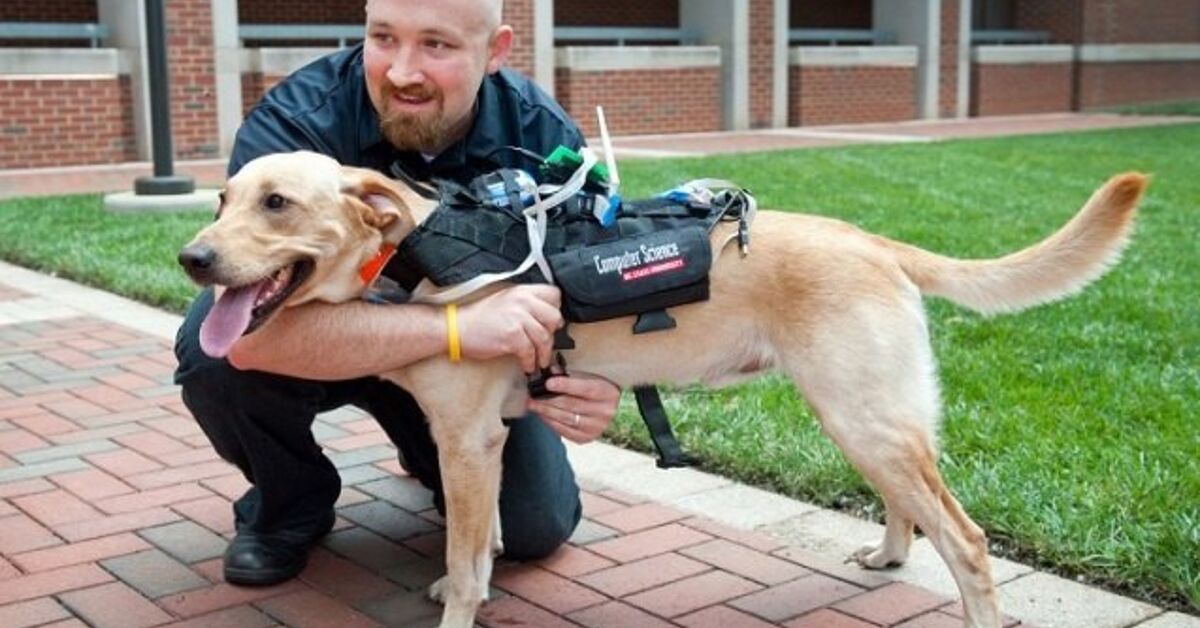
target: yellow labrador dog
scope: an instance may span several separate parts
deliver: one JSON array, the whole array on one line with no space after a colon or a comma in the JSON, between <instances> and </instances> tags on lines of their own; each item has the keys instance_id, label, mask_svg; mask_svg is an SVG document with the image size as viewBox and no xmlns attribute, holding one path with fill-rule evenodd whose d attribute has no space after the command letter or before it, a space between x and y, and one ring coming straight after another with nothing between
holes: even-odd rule
<instances>
[{"instance_id":1,"label":"yellow labrador dog","mask_svg":"<svg viewBox=\"0 0 1200 628\"><path fill-rule=\"evenodd\" d=\"M839 220L791 213L759 212L753 252L745 258L727 250L716 258L711 273L711 300L671 309L679 324L675 329L634 336L630 318L571 326L577 347L567 355L572 368L601 375L625 387L648 383L728 383L773 369L787 374L806 398L827 433L882 496L887 510L886 532L880 543L860 549L853 557L866 568L882 568L905 561L916 524L927 535L952 572L963 598L967 626L995 628L1001 624L983 531L966 514L942 480L936 466L940 394L921 296L936 295L982 313L1014 312L1075 293L1104 273L1117 259L1130 234L1146 177L1133 173L1116 176L1096 191L1075 218L1040 243L998 259L958 260L865 232ZM261 157L229 179L218 220L204 229L180 256L197 282L225 287L223 320L213 326L233 338L268 323L277 310L315 300L339 302L358 298L365 289L359 274L385 243L397 243L434 209L433 203L373 171L344 167L326 156L302 152ZM468 627L486 594L498 535L496 514L506 406L523 408L526 381L515 359L455 363L433 357L399 371L380 374L412 392L427 415L439 448L448 514L447 575L432 586L430 594L444 603L443 627ZM724 242L732 225L718 225L713 242Z\"/></svg>"}]
</instances>

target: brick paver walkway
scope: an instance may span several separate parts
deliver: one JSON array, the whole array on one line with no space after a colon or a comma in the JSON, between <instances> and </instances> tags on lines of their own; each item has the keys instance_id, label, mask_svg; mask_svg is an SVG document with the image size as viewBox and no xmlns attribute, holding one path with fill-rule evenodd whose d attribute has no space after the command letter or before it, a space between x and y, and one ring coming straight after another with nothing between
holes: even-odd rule
<instances>
[{"instance_id":1,"label":"brick paver walkway","mask_svg":"<svg viewBox=\"0 0 1200 628\"><path fill-rule=\"evenodd\" d=\"M321 416L315 431L345 478L337 525L298 580L270 588L240 588L221 582L220 557L232 529L230 502L248 486L233 467L219 460L181 403L170 377L175 361L167 341L58 306L0 283L0 627L44 625L131 628L166 624L193 626L412 626L433 624L440 609L424 598L424 590L442 570L443 528L426 491L399 469L392 449L372 419L351 410ZM501 563L494 577L495 597L483 608L479 622L486 626L721 626L875 626L936 627L958 625L953 601L909 584L898 583L772 539L741 531L595 484L585 492L585 520L569 545L547 560L529 564Z\"/></svg>"}]
</instances>

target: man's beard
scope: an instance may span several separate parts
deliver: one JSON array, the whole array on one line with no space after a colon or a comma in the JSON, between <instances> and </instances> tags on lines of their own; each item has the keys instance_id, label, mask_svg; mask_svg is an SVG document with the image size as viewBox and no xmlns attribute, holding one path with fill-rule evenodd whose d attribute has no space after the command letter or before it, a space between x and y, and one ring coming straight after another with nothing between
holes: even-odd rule
<instances>
[{"instance_id":1,"label":"man's beard","mask_svg":"<svg viewBox=\"0 0 1200 628\"><path fill-rule=\"evenodd\" d=\"M408 89L403 92L419 98L433 99L434 108L422 113L380 111L380 129L383 136L396 148L402 150L414 150L429 154L438 152L444 148L450 127L445 119L444 102L440 89ZM397 90L392 85L383 85L381 99L385 106L391 103L393 95Z\"/></svg>"}]
</instances>

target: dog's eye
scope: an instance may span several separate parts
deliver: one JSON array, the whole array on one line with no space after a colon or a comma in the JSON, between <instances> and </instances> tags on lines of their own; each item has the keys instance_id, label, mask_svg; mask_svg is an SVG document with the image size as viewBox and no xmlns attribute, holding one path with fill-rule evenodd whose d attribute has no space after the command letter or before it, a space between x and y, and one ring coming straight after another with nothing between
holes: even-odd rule
<instances>
[{"instance_id":1,"label":"dog's eye","mask_svg":"<svg viewBox=\"0 0 1200 628\"><path fill-rule=\"evenodd\" d=\"M264 201L264 205L269 209L274 210L281 210L287 203L287 199L278 194L273 193L268 195Z\"/></svg>"}]
</instances>

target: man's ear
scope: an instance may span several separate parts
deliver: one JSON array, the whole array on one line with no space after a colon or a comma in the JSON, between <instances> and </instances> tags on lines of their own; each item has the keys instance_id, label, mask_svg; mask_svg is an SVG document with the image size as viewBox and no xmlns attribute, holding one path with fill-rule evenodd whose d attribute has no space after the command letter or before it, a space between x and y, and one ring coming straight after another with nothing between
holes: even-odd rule
<instances>
[{"instance_id":1,"label":"man's ear","mask_svg":"<svg viewBox=\"0 0 1200 628\"><path fill-rule=\"evenodd\" d=\"M514 33L512 27L508 25L500 25L493 34L489 46L489 57L487 67L487 73L491 74L500 70L507 61L512 48L514 37Z\"/></svg>"},{"instance_id":2,"label":"man's ear","mask_svg":"<svg viewBox=\"0 0 1200 628\"><path fill-rule=\"evenodd\" d=\"M360 210L365 223L381 231L385 231L399 220L412 215L397 184L382 174L373 170L363 168L343 167L341 190L343 195L359 202Z\"/></svg>"}]
</instances>

